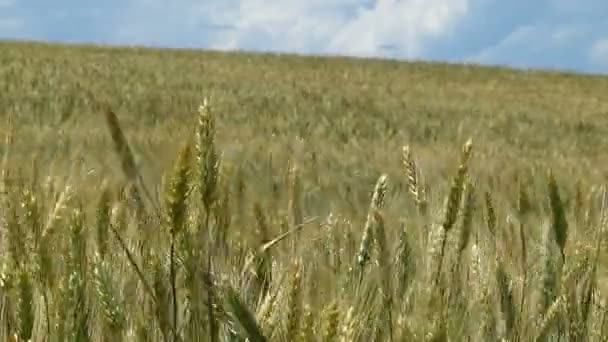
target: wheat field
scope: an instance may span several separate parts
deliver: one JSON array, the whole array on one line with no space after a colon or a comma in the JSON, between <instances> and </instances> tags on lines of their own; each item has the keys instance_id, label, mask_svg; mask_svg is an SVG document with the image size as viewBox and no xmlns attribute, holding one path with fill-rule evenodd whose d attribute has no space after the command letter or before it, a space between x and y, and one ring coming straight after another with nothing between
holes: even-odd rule
<instances>
[{"instance_id":1,"label":"wheat field","mask_svg":"<svg viewBox=\"0 0 608 342\"><path fill-rule=\"evenodd\" d=\"M608 77L449 64L223 52L51 45L35 43L4 42L0 44L0 115L2 143L0 232L0 338L4 341L600 341L608 341L606 251L608 196L605 181L608 122Z\"/></svg>"}]
</instances>

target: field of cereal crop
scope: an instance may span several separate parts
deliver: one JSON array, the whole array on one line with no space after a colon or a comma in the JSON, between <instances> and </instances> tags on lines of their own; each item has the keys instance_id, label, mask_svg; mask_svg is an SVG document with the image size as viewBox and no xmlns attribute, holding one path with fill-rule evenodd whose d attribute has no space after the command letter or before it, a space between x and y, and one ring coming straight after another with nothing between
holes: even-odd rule
<instances>
[{"instance_id":1,"label":"field of cereal crop","mask_svg":"<svg viewBox=\"0 0 608 342\"><path fill-rule=\"evenodd\" d=\"M599 341L608 334L606 270L608 139L608 77L473 66L339 58L132 48L111 48L0 42L1 229L0 339L18 341L486 341Z\"/></svg>"}]
</instances>

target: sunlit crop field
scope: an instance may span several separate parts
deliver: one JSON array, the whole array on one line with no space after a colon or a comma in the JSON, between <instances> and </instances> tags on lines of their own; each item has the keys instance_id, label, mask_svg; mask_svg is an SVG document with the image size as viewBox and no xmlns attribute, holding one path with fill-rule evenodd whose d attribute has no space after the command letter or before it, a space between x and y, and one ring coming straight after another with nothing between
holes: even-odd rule
<instances>
[{"instance_id":1,"label":"sunlit crop field","mask_svg":"<svg viewBox=\"0 0 608 342\"><path fill-rule=\"evenodd\" d=\"M535 341L600 341L608 335L606 257L608 194L605 188L608 146L608 77L600 77L460 65L278 55L8 43L0 43L0 106L1 166L0 340L20 341Z\"/></svg>"}]
</instances>

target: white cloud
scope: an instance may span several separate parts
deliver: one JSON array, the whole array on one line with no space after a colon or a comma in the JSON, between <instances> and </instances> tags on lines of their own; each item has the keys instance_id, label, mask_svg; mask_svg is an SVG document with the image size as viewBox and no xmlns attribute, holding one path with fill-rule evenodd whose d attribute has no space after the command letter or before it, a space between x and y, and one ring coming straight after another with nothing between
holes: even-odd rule
<instances>
[{"instance_id":1,"label":"white cloud","mask_svg":"<svg viewBox=\"0 0 608 342\"><path fill-rule=\"evenodd\" d=\"M466 15L470 4L468 0L378 0L374 2L357 0L316 0L293 2L274 0L241 0L238 5L238 9L233 15L234 28L220 35L213 47L223 49L246 48L257 48L305 53L322 53L365 56L381 56L418 57L422 54L427 43L434 38L449 34L450 30Z\"/></svg>"},{"instance_id":2,"label":"white cloud","mask_svg":"<svg viewBox=\"0 0 608 342\"><path fill-rule=\"evenodd\" d=\"M331 51L347 54L373 56L384 55L383 46L390 46L393 54L408 58L418 57L423 53L425 45L431 39L448 34L451 29L460 19L466 15L469 4L467 0L401 1L391 0L377 1L373 8L362 10L359 15L351 20L337 32L329 47Z\"/></svg>"},{"instance_id":3,"label":"white cloud","mask_svg":"<svg viewBox=\"0 0 608 342\"><path fill-rule=\"evenodd\" d=\"M316 49L334 32L339 29L340 24L344 21L342 13L335 7L339 1L333 1L322 2L317 0L296 2L292 2L273 0L266 1L260 0L243 0L236 4L233 12L225 20L232 28L218 36L215 40L213 47L223 49L248 48L258 48L272 50L302 51L308 49Z\"/></svg>"},{"instance_id":4,"label":"white cloud","mask_svg":"<svg viewBox=\"0 0 608 342\"><path fill-rule=\"evenodd\" d=\"M589 53L589 58L592 63L598 66L603 67L608 67L608 38L604 38L606 39L601 39L595 42L592 46Z\"/></svg>"}]
</instances>

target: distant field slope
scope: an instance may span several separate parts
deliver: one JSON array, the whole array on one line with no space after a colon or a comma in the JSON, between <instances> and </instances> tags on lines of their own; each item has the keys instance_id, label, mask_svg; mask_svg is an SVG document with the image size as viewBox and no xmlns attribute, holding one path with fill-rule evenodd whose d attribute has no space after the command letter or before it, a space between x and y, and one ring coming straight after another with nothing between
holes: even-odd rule
<instances>
[{"instance_id":1,"label":"distant field slope","mask_svg":"<svg viewBox=\"0 0 608 342\"><path fill-rule=\"evenodd\" d=\"M204 97L211 97L219 117L218 138L226 147L226 153L246 153L254 159L276 148L281 150L299 137L304 139L309 151L316 151L317 157L328 161L341 160L331 167L356 169L370 174L369 166L388 162L394 157L386 151L397 151L403 143L416 146L424 156L427 151L433 156L450 155L469 137L478 142L477 155L489 171L514 163L549 162L571 171L582 166L591 178L601 176L608 144L608 78L556 73L515 71L503 68L338 58L131 48L115 48L0 42L0 114L3 120L10 116L21 134L15 148L24 151L33 148L53 156L64 145L93 151L107 148L108 138L101 116L103 104L108 104L116 111L133 145L147 162L162 165L170 161L177 148L176 137L191 133L195 110Z\"/></svg>"}]
</instances>

